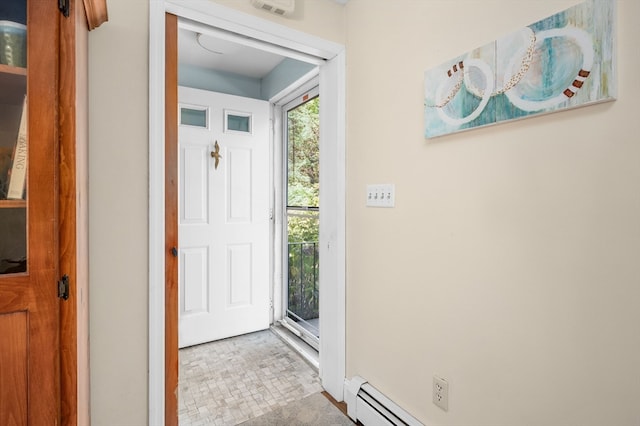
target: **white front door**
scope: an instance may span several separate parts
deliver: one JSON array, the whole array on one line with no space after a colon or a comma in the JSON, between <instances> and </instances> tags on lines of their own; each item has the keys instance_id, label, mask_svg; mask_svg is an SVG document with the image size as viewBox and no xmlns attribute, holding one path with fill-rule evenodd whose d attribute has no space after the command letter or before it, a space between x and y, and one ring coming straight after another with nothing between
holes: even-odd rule
<instances>
[{"instance_id":1,"label":"white front door","mask_svg":"<svg viewBox=\"0 0 640 426\"><path fill-rule=\"evenodd\" d=\"M269 274L269 102L184 87L179 87L180 115L179 144L179 346L184 347L269 328L270 315Z\"/></svg>"}]
</instances>

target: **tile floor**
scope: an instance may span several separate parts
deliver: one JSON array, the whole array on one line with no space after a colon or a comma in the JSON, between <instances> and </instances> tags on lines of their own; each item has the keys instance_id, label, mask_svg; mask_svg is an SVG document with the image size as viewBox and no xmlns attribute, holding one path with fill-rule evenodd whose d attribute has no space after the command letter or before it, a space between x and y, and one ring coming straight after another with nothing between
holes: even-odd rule
<instances>
[{"instance_id":1,"label":"tile floor","mask_svg":"<svg viewBox=\"0 0 640 426\"><path fill-rule=\"evenodd\" d=\"M227 426L236 425L249 419L254 418L322 390L317 372L313 369L294 351L269 330L259 332L183 349L179 352L179 425L185 426L223 425Z\"/></svg>"}]
</instances>

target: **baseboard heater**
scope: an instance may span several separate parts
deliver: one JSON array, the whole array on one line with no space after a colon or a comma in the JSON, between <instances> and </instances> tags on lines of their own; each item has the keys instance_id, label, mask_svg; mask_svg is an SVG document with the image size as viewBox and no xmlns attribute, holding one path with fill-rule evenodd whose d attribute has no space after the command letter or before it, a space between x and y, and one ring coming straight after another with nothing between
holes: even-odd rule
<instances>
[{"instance_id":1,"label":"baseboard heater","mask_svg":"<svg viewBox=\"0 0 640 426\"><path fill-rule=\"evenodd\" d=\"M346 382L345 391L345 400L349 417L355 422L359 422L366 426L424 426L424 425L368 383L363 377L355 376L351 380Z\"/></svg>"}]
</instances>

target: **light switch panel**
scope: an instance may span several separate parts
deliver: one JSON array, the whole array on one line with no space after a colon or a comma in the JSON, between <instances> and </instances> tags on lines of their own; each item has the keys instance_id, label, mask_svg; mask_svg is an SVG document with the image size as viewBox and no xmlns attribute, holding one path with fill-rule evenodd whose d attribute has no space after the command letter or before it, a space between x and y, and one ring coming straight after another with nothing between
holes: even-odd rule
<instances>
[{"instance_id":1,"label":"light switch panel","mask_svg":"<svg viewBox=\"0 0 640 426\"><path fill-rule=\"evenodd\" d=\"M382 207L391 208L395 206L395 184L369 184L366 188L366 206L371 207Z\"/></svg>"}]
</instances>

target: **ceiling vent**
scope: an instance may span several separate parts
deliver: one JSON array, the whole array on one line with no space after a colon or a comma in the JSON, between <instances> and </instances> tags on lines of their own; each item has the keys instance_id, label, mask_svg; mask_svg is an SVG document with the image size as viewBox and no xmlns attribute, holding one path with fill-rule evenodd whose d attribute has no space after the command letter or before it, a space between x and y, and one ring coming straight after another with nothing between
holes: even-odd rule
<instances>
[{"instance_id":1,"label":"ceiling vent","mask_svg":"<svg viewBox=\"0 0 640 426\"><path fill-rule=\"evenodd\" d=\"M257 8L262 9L280 16L288 16L294 13L295 5L295 0L251 0L252 5Z\"/></svg>"}]
</instances>

